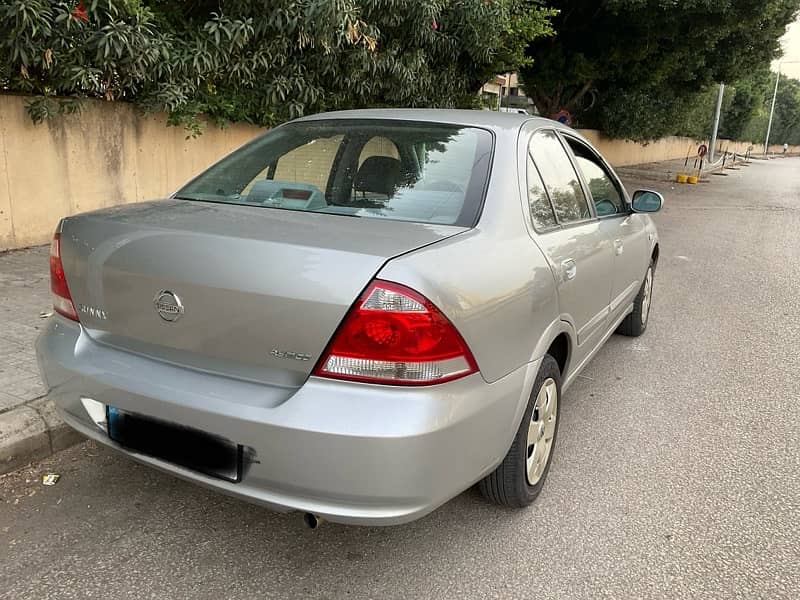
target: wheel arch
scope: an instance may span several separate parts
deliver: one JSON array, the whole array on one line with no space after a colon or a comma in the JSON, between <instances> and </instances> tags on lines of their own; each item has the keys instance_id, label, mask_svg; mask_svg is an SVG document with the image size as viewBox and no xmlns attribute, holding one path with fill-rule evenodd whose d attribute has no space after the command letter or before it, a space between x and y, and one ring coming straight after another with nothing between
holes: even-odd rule
<instances>
[{"instance_id":1,"label":"wheel arch","mask_svg":"<svg viewBox=\"0 0 800 600\"><path fill-rule=\"evenodd\" d=\"M557 362L561 371L562 379L565 379L570 367L573 351L575 346L576 334L573 325L569 322L559 318L550 325L541 337L536 347L533 358L537 360L541 358L546 354L550 354Z\"/></svg>"},{"instance_id":2,"label":"wheel arch","mask_svg":"<svg viewBox=\"0 0 800 600\"><path fill-rule=\"evenodd\" d=\"M546 352L554 358L558 364L562 377L566 374L572 350L570 339L566 332L560 332L553 340L550 344Z\"/></svg>"}]
</instances>

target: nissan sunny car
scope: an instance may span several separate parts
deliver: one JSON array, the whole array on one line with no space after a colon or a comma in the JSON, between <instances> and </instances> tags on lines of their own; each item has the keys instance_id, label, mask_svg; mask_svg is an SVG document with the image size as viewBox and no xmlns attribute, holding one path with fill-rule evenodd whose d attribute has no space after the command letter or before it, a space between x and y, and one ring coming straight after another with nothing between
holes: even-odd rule
<instances>
[{"instance_id":1,"label":"nissan sunny car","mask_svg":"<svg viewBox=\"0 0 800 600\"><path fill-rule=\"evenodd\" d=\"M476 483L490 501L513 507L527 506L540 493L553 457L563 392L612 333L639 336L647 327L659 249L657 231L648 213L661 209L661 195L641 189L630 197L610 166L580 134L553 121L516 114L446 110L365 110L314 115L277 127L219 161L168 198L72 216L60 221L51 246L50 271L55 313L36 343L42 376L62 418L76 430L139 461L191 481L281 511L300 511L312 525L320 518L355 524L396 524L420 518Z\"/></svg>"}]
</instances>

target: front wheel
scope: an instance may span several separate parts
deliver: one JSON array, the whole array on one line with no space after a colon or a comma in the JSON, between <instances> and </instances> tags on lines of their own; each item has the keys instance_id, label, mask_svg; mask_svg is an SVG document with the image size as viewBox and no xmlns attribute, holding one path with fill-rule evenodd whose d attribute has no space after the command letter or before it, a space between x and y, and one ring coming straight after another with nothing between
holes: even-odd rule
<instances>
[{"instance_id":1,"label":"front wheel","mask_svg":"<svg viewBox=\"0 0 800 600\"><path fill-rule=\"evenodd\" d=\"M652 298L654 270L654 266L652 262L649 266L643 283L634 301L633 311L622 321L617 330L617 333L631 337L637 337L642 335L645 331L647 327L649 317Z\"/></svg>"},{"instance_id":2,"label":"front wheel","mask_svg":"<svg viewBox=\"0 0 800 600\"><path fill-rule=\"evenodd\" d=\"M561 388L561 374L557 363L551 355L545 355L534 385L532 394L517 433L506 456L498 468L479 483L479 488L483 496L494 503L515 508L522 508L532 503L541 491L549 470L558 429L559 404Z\"/></svg>"}]
</instances>

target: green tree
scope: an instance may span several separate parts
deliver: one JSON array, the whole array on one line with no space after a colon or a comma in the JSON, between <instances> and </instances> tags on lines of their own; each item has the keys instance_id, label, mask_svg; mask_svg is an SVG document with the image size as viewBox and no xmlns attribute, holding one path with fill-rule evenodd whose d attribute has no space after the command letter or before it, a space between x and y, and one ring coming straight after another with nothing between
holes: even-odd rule
<instances>
[{"instance_id":1,"label":"green tree","mask_svg":"<svg viewBox=\"0 0 800 600\"><path fill-rule=\"evenodd\" d=\"M87 96L131 100L148 109L166 109L172 122L198 128L197 115L203 112L216 121L246 121L267 126L311 111L370 106L470 106L477 101L475 92L490 76L525 63L527 41L551 33L549 19L554 15L537 0L277 0L269 3L253 0L89 0L68 3L45 0L0 0L0 88L40 95L31 106L32 117L41 119L66 105L52 100L58 96Z\"/></svg>"},{"instance_id":2,"label":"green tree","mask_svg":"<svg viewBox=\"0 0 800 600\"><path fill-rule=\"evenodd\" d=\"M788 143L794 145L800 144L800 82L782 75L775 104L775 111L770 138L771 144L779 144ZM749 141L760 148L764 145L773 96L776 74L766 71L761 73L754 73L751 81L752 91L756 97L755 101L756 107L747 120L741 127L741 133L737 136L731 134L732 139L739 139Z\"/></svg>"},{"instance_id":3,"label":"green tree","mask_svg":"<svg viewBox=\"0 0 800 600\"><path fill-rule=\"evenodd\" d=\"M551 115L562 109L569 110L580 124L599 128L614 136L648 139L675 132L701 94L717 81L732 82L769 63L779 50L778 40L800 8L800 0L766 0L758 3L747 0L684 0L679 3L660 0L553 0L550 4L561 11L553 21L557 36L533 40L527 52L535 61L522 71L526 89L542 114Z\"/></svg>"},{"instance_id":4,"label":"green tree","mask_svg":"<svg viewBox=\"0 0 800 600\"><path fill-rule=\"evenodd\" d=\"M785 76L781 76L775 104L775 110L770 138L770 144L782 144L787 143L793 145L800 144L800 82ZM773 90L771 89L764 100L764 111L768 118L768 107L771 103ZM761 135L765 138L765 129Z\"/></svg>"},{"instance_id":5,"label":"green tree","mask_svg":"<svg viewBox=\"0 0 800 600\"><path fill-rule=\"evenodd\" d=\"M743 77L729 87L733 92L733 96L729 105L723 112L720 127L720 137L735 140L746 139L745 132L748 124L762 107L766 96L771 87L770 83L774 81L774 76L770 72L768 66L764 66Z\"/></svg>"},{"instance_id":6,"label":"green tree","mask_svg":"<svg viewBox=\"0 0 800 600\"><path fill-rule=\"evenodd\" d=\"M30 107L31 116L37 121L51 115L54 111L75 110L75 101L52 102L54 96L70 94L77 98L91 96L110 100L131 98L140 91L159 61L168 57L164 37L156 28L150 12L135 1L93 0L91 9L87 11L81 3L54 2L49 0L0 0L0 88L35 95L39 97Z\"/></svg>"},{"instance_id":7,"label":"green tree","mask_svg":"<svg viewBox=\"0 0 800 600\"><path fill-rule=\"evenodd\" d=\"M741 137L742 140L749 141L759 148L763 148L769 117L767 110L759 110L750 120L745 127Z\"/></svg>"},{"instance_id":8,"label":"green tree","mask_svg":"<svg viewBox=\"0 0 800 600\"><path fill-rule=\"evenodd\" d=\"M691 101L680 107L670 107L659 114L664 120L663 125L664 129L675 129L670 133L704 140L710 138L714 113L718 97L718 86L710 86L694 95ZM723 103L723 114L732 101L734 93L732 88L726 87Z\"/></svg>"}]
</instances>

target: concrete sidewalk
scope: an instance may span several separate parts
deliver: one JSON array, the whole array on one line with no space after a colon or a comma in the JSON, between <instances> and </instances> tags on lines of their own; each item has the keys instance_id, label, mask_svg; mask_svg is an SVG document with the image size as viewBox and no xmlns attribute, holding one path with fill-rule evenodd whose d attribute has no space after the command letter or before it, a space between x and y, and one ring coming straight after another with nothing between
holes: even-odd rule
<instances>
[{"instance_id":1,"label":"concrete sidewalk","mask_svg":"<svg viewBox=\"0 0 800 600\"><path fill-rule=\"evenodd\" d=\"M49 455L81 440L81 436L71 430L57 417L53 405L45 398L46 391L39 377L34 350L34 342L47 314L52 310L49 287L48 247L39 247L0 254L0 474L14 470L32 461Z\"/></svg>"}]
</instances>

